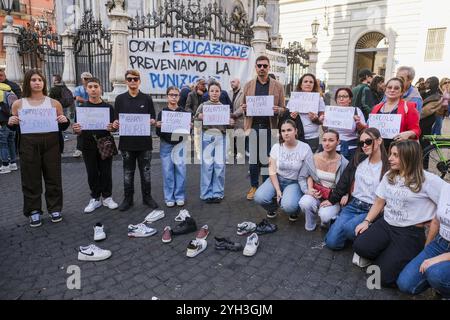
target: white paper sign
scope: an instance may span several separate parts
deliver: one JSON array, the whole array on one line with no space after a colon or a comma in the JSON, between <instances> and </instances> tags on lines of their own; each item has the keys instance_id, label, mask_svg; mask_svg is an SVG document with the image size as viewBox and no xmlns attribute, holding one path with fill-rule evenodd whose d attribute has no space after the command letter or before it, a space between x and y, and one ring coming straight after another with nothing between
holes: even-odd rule
<instances>
[{"instance_id":1,"label":"white paper sign","mask_svg":"<svg viewBox=\"0 0 450 320\"><path fill-rule=\"evenodd\" d=\"M325 117L323 126L331 128L345 129L352 130L355 124L354 117L355 113L355 109L356 108L352 107L327 106L326 105L325 112Z\"/></svg>"},{"instance_id":2,"label":"white paper sign","mask_svg":"<svg viewBox=\"0 0 450 320\"><path fill-rule=\"evenodd\" d=\"M311 112L315 113L317 114L319 110L320 94L315 92L314 93L308 92L292 92L290 99L287 106L291 112L297 112L305 114Z\"/></svg>"},{"instance_id":3,"label":"white paper sign","mask_svg":"<svg viewBox=\"0 0 450 320\"><path fill-rule=\"evenodd\" d=\"M203 108L203 124L206 125L229 125L230 123L230 106L228 105L204 105Z\"/></svg>"},{"instance_id":4,"label":"white paper sign","mask_svg":"<svg viewBox=\"0 0 450 320\"><path fill-rule=\"evenodd\" d=\"M109 108L85 107L76 107L76 114L77 121L81 126L82 130L105 130L110 122L110 112Z\"/></svg>"},{"instance_id":5,"label":"white paper sign","mask_svg":"<svg viewBox=\"0 0 450 320\"><path fill-rule=\"evenodd\" d=\"M52 107L48 108L38 107L40 108L23 108L19 110L18 114L20 121L20 129L22 134L40 133L55 132L59 132L58 126L56 109Z\"/></svg>"},{"instance_id":6,"label":"white paper sign","mask_svg":"<svg viewBox=\"0 0 450 320\"><path fill-rule=\"evenodd\" d=\"M162 111L161 126L161 132L168 133L172 133L189 134L190 132L191 116L193 115L189 112L180 112L166 111Z\"/></svg>"},{"instance_id":7,"label":"white paper sign","mask_svg":"<svg viewBox=\"0 0 450 320\"><path fill-rule=\"evenodd\" d=\"M380 132L382 138L393 139L396 135L400 133L401 115L397 114L369 114L369 127L373 127L377 128Z\"/></svg>"},{"instance_id":8,"label":"white paper sign","mask_svg":"<svg viewBox=\"0 0 450 320\"><path fill-rule=\"evenodd\" d=\"M151 130L150 121L150 114L119 114L119 136L150 136L150 128Z\"/></svg>"},{"instance_id":9,"label":"white paper sign","mask_svg":"<svg viewBox=\"0 0 450 320\"><path fill-rule=\"evenodd\" d=\"M246 99L247 111L247 115L250 116L273 116L274 114L273 108L274 106L274 97L272 96L247 96Z\"/></svg>"}]
</instances>

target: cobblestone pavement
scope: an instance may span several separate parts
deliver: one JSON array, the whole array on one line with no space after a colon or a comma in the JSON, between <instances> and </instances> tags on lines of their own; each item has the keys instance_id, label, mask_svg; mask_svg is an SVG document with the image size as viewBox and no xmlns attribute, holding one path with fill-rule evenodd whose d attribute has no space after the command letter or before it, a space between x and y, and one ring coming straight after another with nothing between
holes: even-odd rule
<instances>
[{"instance_id":1,"label":"cobblestone pavement","mask_svg":"<svg viewBox=\"0 0 450 320\"><path fill-rule=\"evenodd\" d=\"M176 236L171 244L162 244L161 239L162 229L167 225L174 226L178 209L165 209L166 217L154 223L159 233L149 238L133 239L127 238L127 224L141 222L149 211L142 203L137 175L135 205L130 212L111 211L103 207L88 215L81 213L89 200L89 193L84 165L80 160L70 163L63 163L64 207L64 221L58 224L52 224L47 214L42 227L31 229L26 218L21 214L22 200L19 172L0 176L1 193L0 236L0 299L149 299L155 296L161 299L404 299L411 298L391 289L369 290L366 285L367 273L351 264L352 252L350 248L336 253L322 247L323 231L305 232L303 218L294 223L288 221L287 216L279 215L274 221L280 228L275 234L260 236L260 246L255 257L244 257L241 252L214 251L214 236L229 236L245 245L246 238L236 236L236 225L244 220L258 222L266 216L263 211L252 202L245 199L245 194L248 188L247 166L237 165L227 167L225 200L220 204L206 205L199 200L199 165L189 165L187 187L188 201L186 207L199 225L208 224L211 230L206 251L194 258L186 258L186 245L196 234ZM99 246L114 252L110 259L100 262L81 262L77 260L76 246L93 243L93 225L100 220L105 226L108 238ZM153 195L159 203L163 204L160 160L153 160ZM81 268L81 290L68 290L66 283L68 277L67 268L75 264ZM114 199L120 202L122 194L122 161L113 161Z\"/></svg>"}]
</instances>

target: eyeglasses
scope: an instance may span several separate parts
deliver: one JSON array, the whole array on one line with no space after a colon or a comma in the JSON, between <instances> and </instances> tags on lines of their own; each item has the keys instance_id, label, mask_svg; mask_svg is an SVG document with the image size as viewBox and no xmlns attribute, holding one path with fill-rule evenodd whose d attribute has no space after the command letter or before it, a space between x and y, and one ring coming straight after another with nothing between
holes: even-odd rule
<instances>
[{"instance_id":1,"label":"eyeglasses","mask_svg":"<svg viewBox=\"0 0 450 320\"><path fill-rule=\"evenodd\" d=\"M450 84L450 81L447 81L443 83L444 85L449 84Z\"/></svg>"},{"instance_id":2,"label":"eyeglasses","mask_svg":"<svg viewBox=\"0 0 450 320\"><path fill-rule=\"evenodd\" d=\"M128 77L126 78L127 82L137 82L141 79L138 77Z\"/></svg>"},{"instance_id":3,"label":"eyeglasses","mask_svg":"<svg viewBox=\"0 0 450 320\"><path fill-rule=\"evenodd\" d=\"M267 64L257 64L257 66L259 69L264 68L265 69L269 67L269 65Z\"/></svg>"},{"instance_id":4,"label":"eyeglasses","mask_svg":"<svg viewBox=\"0 0 450 320\"><path fill-rule=\"evenodd\" d=\"M387 85L386 90L393 90L398 91L402 89L400 86L388 86Z\"/></svg>"},{"instance_id":5,"label":"eyeglasses","mask_svg":"<svg viewBox=\"0 0 450 320\"><path fill-rule=\"evenodd\" d=\"M373 139L368 139L360 141L359 140L358 145L359 147L363 147L365 145L369 146L372 145L373 141Z\"/></svg>"},{"instance_id":6,"label":"eyeglasses","mask_svg":"<svg viewBox=\"0 0 450 320\"><path fill-rule=\"evenodd\" d=\"M172 98L179 97L179 94L168 94L169 97L174 97Z\"/></svg>"},{"instance_id":7,"label":"eyeglasses","mask_svg":"<svg viewBox=\"0 0 450 320\"><path fill-rule=\"evenodd\" d=\"M341 95L337 96L337 99L348 99L349 97L349 95Z\"/></svg>"}]
</instances>

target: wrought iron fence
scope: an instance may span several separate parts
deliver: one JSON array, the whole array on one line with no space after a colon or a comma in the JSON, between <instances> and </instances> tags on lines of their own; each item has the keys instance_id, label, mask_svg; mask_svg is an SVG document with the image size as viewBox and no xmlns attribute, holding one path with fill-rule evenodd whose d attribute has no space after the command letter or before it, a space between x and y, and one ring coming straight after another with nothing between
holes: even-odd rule
<instances>
[{"instance_id":1,"label":"wrought iron fence","mask_svg":"<svg viewBox=\"0 0 450 320\"><path fill-rule=\"evenodd\" d=\"M281 52L287 56L288 70L288 83L286 87L286 94L290 95L291 92L295 90L298 81L303 74L307 73L307 69L309 65L309 56L306 51L299 42L296 41L292 43L288 43L288 47L282 49Z\"/></svg>"}]
</instances>

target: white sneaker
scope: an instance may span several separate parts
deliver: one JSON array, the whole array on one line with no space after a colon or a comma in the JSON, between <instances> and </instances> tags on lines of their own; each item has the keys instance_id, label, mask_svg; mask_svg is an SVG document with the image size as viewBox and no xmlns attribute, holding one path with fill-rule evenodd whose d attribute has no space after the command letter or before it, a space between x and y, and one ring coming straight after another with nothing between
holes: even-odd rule
<instances>
[{"instance_id":1,"label":"white sneaker","mask_svg":"<svg viewBox=\"0 0 450 320\"><path fill-rule=\"evenodd\" d=\"M102 202L100 200L92 199L91 199L88 205L88 206L85 207L84 212L85 213L90 213L94 211L96 209L102 206Z\"/></svg>"},{"instance_id":2,"label":"white sneaker","mask_svg":"<svg viewBox=\"0 0 450 320\"><path fill-rule=\"evenodd\" d=\"M157 230L146 225L142 223L135 225L129 225L128 228L128 237L132 237L136 238L147 237L151 236L157 233Z\"/></svg>"},{"instance_id":3,"label":"white sneaker","mask_svg":"<svg viewBox=\"0 0 450 320\"><path fill-rule=\"evenodd\" d=\"M104 231L104 227L101 223L97 223L94 227L94 241L100 241L106 239L106 234Z\"/></svg>"},{"instance_id":4,"label":"white sneaker","mask_svg":"<svg viewBox=\"0 0 450 320\"><path fill-rule=\"evenodd\" d=\"M191 217L188 210L184 209L180 210L179 214L175 217L175 221L180 222L184 221L186 218L187 217Z\"/></svg>"},{"instance_id":5,"label":"white sneaker","mask_svg":"<svg viewBox=\"0 0 450 320\"><path fill-rule=\"evenodd\" d=\"M175 206L175 202L169 201L168 201L164 204L166 204L166 206L170 208L170 207L174 207Z\"/></svg>"},{"instance_id":6,"label":"white sneaker","mask_svg":"<svg viewBox=\"0 0 450 320\"><path fill-rule=\"evenodd\" d=\"M118 208L118 204L111 198L113 197L109 197L105 199L103 199L102 204L103 202L103 206L105 206L112 210Z\"/></svg>"},{"instance_id":7,"label":"white sneaker","mask_svg":"<svg viewBox=\"0 0 450 320\"><path fill-rule=\"evenodd\" d=\"M72 156L76 158L79 157L83 156L82 155L82 151L78 150L75 150Z\"/></svg>"},{"instance_id":8,"label":"white sneaker","mask_svg":"<svg viewBox=\"0 0 450 320\"><path fill-rule=\"evenodd\" d=\"M355 253L354 254L352 259L352 263L361 268L364 268L372 264L370 260L364 258Z\"/></svg>"},{"instance_id":9,"label":"white sneaker","mask_svg":"<svg viewBox=\"0 0 450 320\"><path fill-rule=\"evenodd\" d=\"M78 260L85 261L99 261L107 259L112 255L111 251L102 249L98 247L93 244L90 245L85 247L81 246L79 248L78 256Z\"/></svg>"},{"instance_id":10,"label":"white sneaker","mask_svg":"<svg viewBox=\"0 0 450 320\"><path fill-rule=\"evenodd\" d=\"M186 255L189 257L194 257L205 250L207 246L207 241L203 239L195 239L190 242L187 248L187 250Z\"/></svg>"},{"instance_id":11,"label":"white sneaker","mask_svg":"<svg viewBox=\"0 0 450 320\"><path fill-rule=\"evenodd\" d=\"M185 205L185 201L183 200L177 200L176 203L176 205L181 207Z\"/></svg>"},{"instance_id":12,"label":"white sneaker","mask_svg":"<svg viewBox=\"0 0 450 320\"><path fill-rule=\"evenodd\" d=\"M256 233L252 233L247 239L246 245L243 251L243 255L246 256L251 256L255 255L259 245L258 235Z\"/></svg>"},{"instance_id":13,"label":"white sneaker","mask_svg":"<svg viewBox=\"0 0 450 320\"><path fill-rule=\"evenodd\" d=\"M165 217L165 214L163 210L154 210L146 216L144 222L149 223L151 223L159 220Z\"/></svg>"},{"instance_id":14,"label":"white sneaker","mask_svg":"<svg viewBox=\"0 0 450 320\"><path fill-rule=\"evenodd\" d=\"M11 173L11 171L9 167L9 165L7 166L1 166L0 169L0 174L4 174Z\"/></svg>"},{"instance_id":15,"label":"white sneaker","mask_svg":"<svg viewBox=\"0 0 450 320\"><path fill-rule=\"evenodd\" d=\"M17 164L16 163L12 163L10 164L9 165L9 170L14 171L18 170Z\"/></svg>"}]
</instances>

